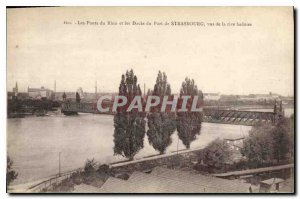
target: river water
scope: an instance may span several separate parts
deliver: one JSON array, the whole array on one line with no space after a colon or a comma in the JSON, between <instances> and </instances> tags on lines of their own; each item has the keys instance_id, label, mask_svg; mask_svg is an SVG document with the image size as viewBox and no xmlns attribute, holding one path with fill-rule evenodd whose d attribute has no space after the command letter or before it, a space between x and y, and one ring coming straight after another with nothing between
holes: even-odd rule
<instances>
[{"instance_id":1,"label":"river water","mask_svg":"<svg viewBox=\"0 0 300 199\"><path fill-rule=\"evenodd\" d=\"M77 116L54 115L46 117L39 117L17 118L7 120L7 147L9 156L13 159L14 163L13 167L18 173L18 178L12 184L18 184L32 181L58 173L59 163L59 152L61 152L61 170L66 171L84 166L85 160L93 158L101 163L110 163L126 159L121 156L113 156L113 134L114 130L113 123L113 116L106 115L81 114ZM223 124L203 123L201 133L195 141L191 143L191 148L205 147L210 142L217 138L228 138L246 136L252 127L244 126ZM146 135L144 141L144 148L134 157L138 158L159 153L150 146ZM173 143L168 147L167 152L176 151L178 146L179 150L185 148L177 136L176 130L172 136Z\"/></svg>"}]
</instances>

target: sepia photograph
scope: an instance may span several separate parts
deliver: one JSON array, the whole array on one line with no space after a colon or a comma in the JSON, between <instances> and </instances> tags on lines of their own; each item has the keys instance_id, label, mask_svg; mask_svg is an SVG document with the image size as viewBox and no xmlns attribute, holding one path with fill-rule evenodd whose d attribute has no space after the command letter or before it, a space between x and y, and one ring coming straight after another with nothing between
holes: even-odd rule
<instances>
[{"instance_id":1,"label":"sepia photograph","mask_svg":"<svg viewBox=\"0 0 300 199\"><path fill-rule=\"evenodd\" d=\"M184 6L150 7L79 7L67 7L6 7L6 168L6 192L11 194L22 193L48 193L148 194L183 193L206 194L257 194L295 194L295 74L294 23L295 11L293 6L195 7Z\"/></svg>"}]
</instances>

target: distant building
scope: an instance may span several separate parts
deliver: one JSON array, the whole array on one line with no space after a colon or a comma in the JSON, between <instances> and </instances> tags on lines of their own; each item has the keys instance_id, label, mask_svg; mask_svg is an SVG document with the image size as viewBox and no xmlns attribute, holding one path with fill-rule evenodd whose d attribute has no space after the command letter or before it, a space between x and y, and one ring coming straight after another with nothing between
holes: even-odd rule
<instances>
[{"instance_id":1,"label":"distant building","mask_svg":"<svg viewBox=\"0 0 300 199\"><path fill-rule=\"evenodd\" d=\"M16 81L16 84L14 88L13 89L14 97L17 97L18 95L18 83Z\"/></svg>"},{"instance_id":2,"label":"distant building","mask_svg":"<svg viewBox=\"0 0 300 199\"><path fill-rule=\"evenodd\" d=\"M242 96L241 95L240 100L244 101L248 101L257 102L258 100L258 98L254 95L250 95L246 96Z\"/></svg>"},{"instance_id":3,"label":"distant building","mask_svg":"<svg viewBox=\"0 0 300 199\"><path fill-rule=\"evenodd\" d=\"M281 96L277 94L271 93L271 92L268 94L252 94L240 96L240 100L242 101L246 101L250 102L248 101L255 102L264 101L268 102L269 101L273 101L281 98Z\"/></svg>"},{"instance_id":4,"label":"distant building","mask_svg":"<svg viewBox=\"0 0 300 199\"><path fill-rule=\"evenodd\" d=\"M49 89L42 87L40 88L28 88L28 94L29 98L38 99L47 98L45 99L50 99L52 97L53 93L53 91Z\"/></svg>"},{"instance_id":5,"label":"distant building","mask_svg":"<svg viewBox=\"0 0 300 199\"><path fill-rule=\"evenodd\" d=\"M259 192L261 193L278 192L280 191L281 184L283 184L284 180L280 178L271 178L260 182L260 187Z\"/></svg>"},{"instance_id":6,"label":"distant building","mask_svg":"<svg viewBox=\"0 0 300 199\"><path fill-rule=\"evenodd\" d=\"M82 88L80 86L77 90L78 95L79 93L80 99L82 99L84 98L84 93Z\"/></svg>"},{"instance_id":7,"label":"distant building","mask_svg":"<svg viewBox=\"0 0 300 199\"><path fill-rule=\"evenodd\" d=\"M268 100L266 101L271 100L279 99L281 96L279 94L275 94L270 92L269 94L257 94L255 95L258 101L259 100Z\"/></svg>"},{"instance_id":8,"label":"distant building","mask_svg":"<svg viewBox=\"0 0 300 199\"><path fill-rule=\"evenodd\" d=\"M215 101L220 100L221 96L220 93L204 93L204 100L208 101L211 100L217 100Z\"/></svg>"}]
</instances>

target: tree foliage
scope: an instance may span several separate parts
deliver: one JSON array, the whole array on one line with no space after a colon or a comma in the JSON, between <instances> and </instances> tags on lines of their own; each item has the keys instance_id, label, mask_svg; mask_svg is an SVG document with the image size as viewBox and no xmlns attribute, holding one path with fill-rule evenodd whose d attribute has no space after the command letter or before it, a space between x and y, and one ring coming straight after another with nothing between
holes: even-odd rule
<instances>
[{"instance_id":1,"label":"tree foliage","mask_svg":"<svg viewBox=\"0 0 300 199\"><path fill-rule=\"evenodd\" d=\"M135 96L142 96L142 93L139 84L137 84L137 78L134 74L133 70L129 70L131 71L127 71L125 75L122 75L121 82L119 88L119 96L126 96L128 100L127 105L117 108L117 112L114 118L114 128L115 126L114 135L114 155L118 154L123 156L132 160L134 156L138 153L139 150L143 148L143 142L145 134L145 118L144 120L145 115L143 112L139 112L135 108L128 112L127 111L128 106L132 101Z\"/></svg>"},{"instance_id":2,"label":"tree foliage","mask_svg":"<svg viewBox=\"0 0 300 199\"><path fill-rule=\"evenodd\" d=\"M194 96L198 96L198 106L202 104L203 102L203 95L202 91L198 90L198 89L193 79L186 78L182 85L180 92L180 98L183 96L191 96L191 97L187 102L187 107L188 111L184 112L177 112L177 127L178 135L181 140L186 147L186 148L190 148L190 146L191 142L195 140L197 135L200 135L201 126L203 115L202 117L202 112L192 112L191 110L193 98ZM183 103L179 101L179 107Z\"/></svg>"},{"instance_id":3,"label":"tree foliage","mask_svg":"<svg viewBox=\"0 0 300 199\"><path fill-rule=\"evenodd\" d=\"M274 129L274 130L272 133L274 147L273 145L273 153L274 159L276 159L278 164L281 160L285 160L288 158L287 155L292 152L293 148L292 149L293 142L291 138L292 129L291 126L291 120L287 118L281 117L283 118L280 118Z\"/></svg>"},{"instance_id":4,"label":"tree foliage","mask_svg":"<svg viewBox=\"0 0 300 199\"><path fill-rule=\"evenodd\" d=\"M263 125L255 126L250 130L249 135L244 141L244 145L241 151L242 154L247 157L247 158L251 165L258 166L265 164L273 163L275 159L278 163L281 161L286 161L288 158L288 154L292 153L293 147L293 143L291 137L291 124L289 119L281 117L276 125Z\"/></svg>"},{"instance_id":5,"label":"tree foliage","mask_svg":"<svg viewBox=\"0 0 300 199\"><path fill-rule=\"evenodd\" d=\"M246 156L250 164L256 166L260 166L264 163L269 163L272 161L273 157L273 145L272 132L274 131L274 127L270 125L258 125L260 126L255 126L249 131L249 135L244 141L244 145L242 149L241 150L242 155Z\"/></svg>"},{"instance_id":6,"label":"tree foliage","mask_svg":"<svg viewBox=\"0 0 300 199\"><path fill-rule=\"evenodd\" d=\"M207 146L203 151L203 157L202 157L205 164L209 165L211 167L217 168L221 168L224 164L230 162L232 158L231 155L232 154L230 148L229 143L228 145L226 141L220 139L216 139Z\"/></svg>"},{"instance_id":7,"label":"tree foliage","mask_svg":"<svg viewBox=\"0 0 300 199\"><path fill-rule=\"evenodd\" d=\"M163 96L169 96L170 99L172 99L170 86L167 81L167 76L159 71L153 91L148 91L149 94L152 93L152 96L159 96L161 100L159 105L152 109L148 116L148 126L149 128L147 132L149 143L153 146L155 150L159 151L161 154L165 153L166 149L172 142L171 136L176 129L176 123L175 114L171 112L161 112L160 109L162 102Z\"/></svg>"},{"instance_id":8,"label":"tree foliage","mask_svg":"<svg viewBox=\"0 0 300 199\"><path fill-rule=\"evenodd\" d=\"M7 186L17 178L18 174L17 172L13 170L12 165L13 165L13 161L11 160L9 156L7 156L7 162L6 177L6 184Z\"/></svg>"},{"instance_id":9,"label":"tree foliage","mask_svg":"<svg viewBox=\"0 0 300 199\"><path fill-rule=\"evenodd\" d=\"M87 160L84 167L84 171L87 175L88 174L95 172L97 167L97 163L94 158L90 160L88 158Z\"/></svg>"}]
</instances>

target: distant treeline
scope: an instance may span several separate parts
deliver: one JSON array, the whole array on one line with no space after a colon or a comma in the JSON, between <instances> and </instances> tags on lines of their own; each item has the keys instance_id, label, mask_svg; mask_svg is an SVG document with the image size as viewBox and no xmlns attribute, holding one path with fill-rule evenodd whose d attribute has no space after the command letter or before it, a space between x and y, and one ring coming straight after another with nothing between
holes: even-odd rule
<instances>
[{"instance_id":1,"label":"distant treeline","mask_svg":"<svg viewBox=\"0 0 300 199\"><path fill-rule=\"evenodd\" d=\"M44 110L45 111L49 111L54 109L55 108L60 107L60 102L47 99L40 99L36 100L30 99L20 99L14 98L12 99L8 99L7 104L7 114L14 113L33 113L36 111Z\"/></svg>"}]
</instances>

